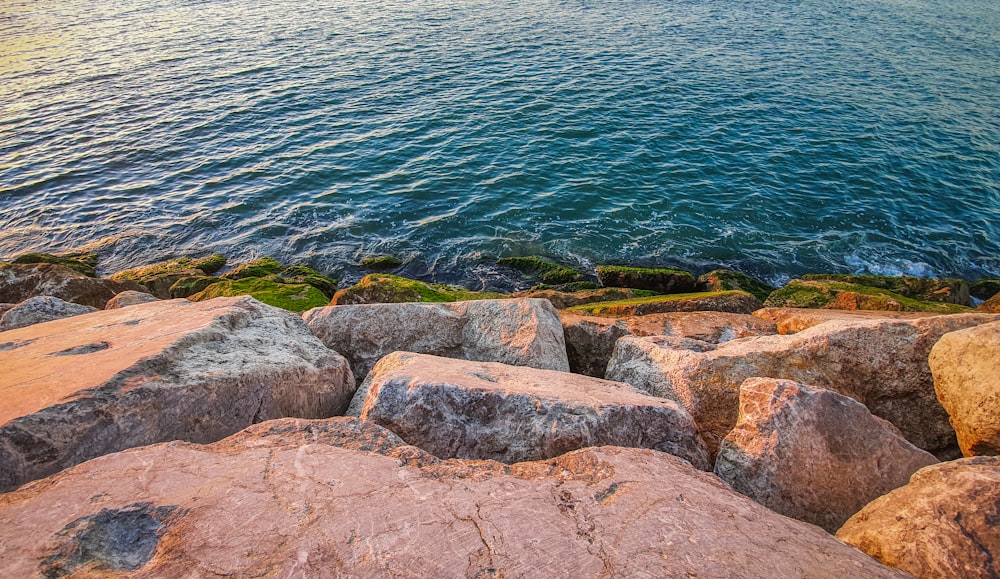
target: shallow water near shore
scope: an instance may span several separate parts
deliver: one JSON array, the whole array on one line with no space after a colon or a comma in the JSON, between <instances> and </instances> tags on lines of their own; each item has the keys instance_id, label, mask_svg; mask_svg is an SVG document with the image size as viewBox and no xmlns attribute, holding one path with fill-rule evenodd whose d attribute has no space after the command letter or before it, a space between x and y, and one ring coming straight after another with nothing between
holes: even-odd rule
<instances>
[{"instance_id":1,"label":"shallow water near shore","mask_svg":"<svg viewBox=\"0 0 1000 579\"><path fill-rule=\"evenodd\" d=\"M505 287L492 261L501 256L537 254L586 268L604 262L674 265L700 271L724 265L777 282L811 270L976 278L1000 275L1000 5L985 1L851 0L846 2L701 0L549 1L223 1L127 0L115 2L45 1L4 2L0 20L0 260L28 250L97 249L105 273L181 254L220 252L237 261L264 254L351 278L360 272L349 265L370 253L390 253L413 260L404 273L474 287Z\"/></svg>"}]
</instances>

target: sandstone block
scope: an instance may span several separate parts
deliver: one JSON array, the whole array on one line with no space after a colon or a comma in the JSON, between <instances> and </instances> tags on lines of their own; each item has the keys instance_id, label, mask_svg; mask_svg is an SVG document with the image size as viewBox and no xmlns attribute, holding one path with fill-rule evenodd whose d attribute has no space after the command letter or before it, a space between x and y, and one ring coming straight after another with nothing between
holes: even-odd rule
<instances>
[{"instance_id":1,"label":"sandstone block","mask_svg":"<svg viewBox=\"0 0 1000 579\"><path fill-rule=\"evenodd\" d=\"M846 522L836 535L839 539L855 546L886 564L903 570L918 578L986 579L1000 576L1000 457L983 457L961 459L927 467L914 474L908 484L872 502Z\"/></svg>"},{"instance_id":2,"label":"sandstone block","mask_svg":"<svg viewBox=\"0 0 1000 579\"><path fill-rule=\"evenodd\" d=\"M239 435L208 446L174 442L104 456L0 498L0 558L9 577L111 574L158 577L258 576L289 577L690 577L843 577L874 578L904 577L815 527L777 515L728 489L715 477L669 455L650 450L607 447L578 451L544 461L507 465L488 461L436 460L377 427L342 418L323 421L280 420L257 425Z\"/></svg>"},{"instance_id":3,"label":"sandstone block","mask_svg":"<svg viewBox=\"0 0 1000 579\"><path fill-rule=\"evenodd\" d=\"M315 335L328 346L348 358L357 381L362 381L377 361L390 352L405 351L478 361L491 361L561 371L569 369L562 329L557 312L546 300L521 298L443 303L398 303L333 306L313 309L304 313L303 317Z\"/></svg>"},{"instance_id":4,"label":"sandstone block","mask_svg":"<svg viewBox=\"0 0 1000 579\"><path fill-rule=\"evenodd\" d=\"M118 293L128 290L145 291L144 287L132 281L117 281L91 278L66 266L46 263L38 264L0 264L0 302L18 303L35 296L52 296L66 301L103 309L108 301Z\"/></svg>"},{"instance_id":5,"label":"sandstone block","mask_svg":"<svg viewBox=\"0 0 1000 579\"><path fill-rule=\"evenodd\" d=\"M133 291L126 291L118 294L108 301L104 309L108 310L117 309L134 305L158 301L158 298L148 293Z\"/></svg>"},{"instance_id":6,"label":"sandstone block","mask_svg":"<svg viewBox=\"0 0 1000 579\"><path fill-rule=\"evenodd\" d=\"M67 302L51 296L37 296L26 300L9 309L0 316L0 331L11 330L49 321L84 314L97 310L93 307Z\"/></svg>"},{"instance_id":7,"label":"sandstone block","mask_svg":"<svg viewBox=\"0 0 1000 579\"><path fill-rule=\"evenodd\" d=\"M936 343L930 353L929 362L938 399L950 417L950 423L955 429L960 447L965 456L1000 454L1000 321L946 334Z\"/></svg>"},{"instance_id":8,"label":"sandstone block","mask_svg":"<svg viewBox=\"0 0 1000 579\"><path fill-rule=\"evenodd\" d=\"M256 422L282 416L325 417L345 411L355 386L345 359L316 341L298 317L245 298L231 298L197 304L183 300L164 301L92 313L5 332L0 337L0 443L0 489L5 491L94 457L128 448L174 439L207 442L220 439Z\"/></svg>"},{"instance_id":9,"label":"sandstone block","mask_svg":"<svg viewBox=\"0 0 1000 579\"><path fill-rule=\"evenodd\" d=\"M939 462L932 455L913 446L889 423L872 415L861 403L830 390L816 389L790 381L751 377L741 385L739 396L740 411L737 424L721 443L714 472L735 490L784 515L817 525L833 533L850 517L871 501L907 483L911 474L923 467Z\"/></svg>"},{"instance_id":10,"label":"sandstone block","mask_svg":"<svg viewBox=\"0 0 1000 579\"><path fill-rule=\"evenodd\" d=\"M492 363L465 361L411 353L397 352L382 358L357 392L348 412L387 427L404 440L442 458L467 458L495 460L509 463L553 457L583 447L609 445L657 449L684 458L703 471L711 468L705 447L689 414L675 402L644 394L629 385L573 374Z\"/></svg>"}]
</instances>

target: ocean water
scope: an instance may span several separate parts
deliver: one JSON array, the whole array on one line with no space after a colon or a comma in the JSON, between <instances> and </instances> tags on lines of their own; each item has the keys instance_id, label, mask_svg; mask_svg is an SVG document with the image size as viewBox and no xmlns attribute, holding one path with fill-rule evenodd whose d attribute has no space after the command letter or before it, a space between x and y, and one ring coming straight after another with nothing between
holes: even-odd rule
<instances>
[{"instance_id":1,"label":"ocean water","mask_svg":"<svg viewBox=\"0 0 1000 579\"><path fill-rule=\"evenodd\" d=\"M105 273L182 254L226 253L234 262L265 254L353 279L361 256L387 252L409 259L406 275L500 289L517 284L492 264L501 255L541 255L584 268L608 262L674 265L698 271L728 266L778 282L811 270L978 277L1000 275L1000 3L993 0L389 0L0 0L0 259L28 250L96 249Z\"/></svg>"}]
</instances>

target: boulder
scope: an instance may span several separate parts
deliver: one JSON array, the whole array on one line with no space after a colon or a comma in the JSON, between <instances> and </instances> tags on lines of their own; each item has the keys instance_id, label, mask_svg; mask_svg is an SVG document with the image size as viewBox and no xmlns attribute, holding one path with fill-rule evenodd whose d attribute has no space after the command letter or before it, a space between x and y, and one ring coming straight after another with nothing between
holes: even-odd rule
<instances>
[{"instance_id":1,"label":"boulder","mask_svg":"<svg viewBox=\"0 0 1000 579\"><path fill-rule=\"evenodd\" d=\"M513 297L519 297L543 299L549 300L555 308L560 310L582 305L599 302L630 300L643 297L650 297L657 294L646 290L636 290L628 288L609 288L589 289L567 292L554 289L540 289L534 288L513 294Z\"/></svg>"},{"instance_id":2,"label":"boulder","mask_svg":"<svg viewBox=\"0 0 1000 579\"><path fill-rule=\"evenodd\" d=\"M482 362L465 361L397 351L385 357L376 365L356 393L348 413L372 421L393 431L407 442L442 458L487 459L510 463L554 457L579 448L607 445L656 449L685 459L701 470L710 470L707 451L689 414L675 402L647 395L628 385L569 373Z\"/></svg>"},{"instance_id":3,"label":"boulder","mask_svg":"<svg viewBox=\"0 0 1000 579\"><path fill-rule=\"evenodd\" d=\"M199 276L184 277L177 280L169 289L169 294L170 298L187 298L204 290L210 286L221 281L222 278L211 276Z\"/></svg>"},{"instance_id":4,"label":"boulder","mask_svg":"<svg viewBox=\"0 0 1000 579\"><path fill-rule=\"evenodd\" d=\"M108 301L104 309L108 310L117 309L134 305L158 301L158 298L148 293L133 291L126 291L118 294Z\"/></svg>"},{"instance_id":5,"label":"boulder","mask_svg":"<svg viewBox=\"0 0 1000 579\"><path fill-rule=\"evenodd\" d=\"M649 268L609 265L602 265L597 267L597 276L601 284L606 287L630 288L653 291L664 294L671 293L687 293L697 291L697 279L689 272L680 270L663 268Z\"/></svg>"},{"instance_id":6,"label":"boulder","mask_svg":"<svg viewBox=\"0 0 1000 579\"><path fill-rule=\"evenodd\" d=\"M872 415L861 403L830 390L816 389L790 381L765 378L750 378L740 386L738 422L721 444L713 472L735 490L781 514L817 525L832 533L869 502L907 483L911 474L924 467L939 462L932 455L913 446L889 423Z\"/></svg>"},{"instance_id":7,"label":"boulder","mask_svg":"<svg viewBox=\"0 0 1000 579\"><path fill-rule=\"evenodd\" d=\"M684 294L661 295L627 300L594 303L568 308L568 311L580 314L610 317L626 317L659 313L705 311L716 311L749 314L762 307L761 302L745 291L726 291L724 292L708 292Z\"/></svg>"},{"instance_id":8,"label":"boulder","mask_svg":"<svg viewBox=\"0 0 1000 579\"><path fill-rule=\"evenodd\" d=\"M382 577L602 577L841 577L874 578L904 577L815 527L777 515L728 489L715 477L669 455L650 450L609 447L584 449L549 460L511 465L485 461L435 460L378 427L341 418L324 421L279 420L257 425L229 439L207 446L173 442L104 456L0 498L0 555L7 577L121 574L150 577Z\"/></svg>"},{"instance_id":9,"label":"boulder","mask_svg":"<svg viewBox=\"0 0 1000 579\"><path fill-rule=\"evenodd\" d=\"M960 448L965 456L1000 454L1000 321L945 334L934 346L930 352L929 363L938 400L947 412L957 435Z\"/></svg>"},{"instance_id":10,"label":"boulder","mask_svg":"<svg viewBox=\"0 0 1000 579\"><path fill-rule=\"evenodd\" d=\"M509 296L493 292L477 292L450 285L423 282L389 274L370 274L365 276L355 285L336 292L329 305L346 305L421 302L447 302L504 298Z\"/></svg>"},{"instance_id":11,"label":"boulder","mask_svg":"<svg viewBox=\"0 0 1000 579\"><path fill-rule=\"evenodd\" d=\"M562 284L584 280L583 274L571 268L534 256L527 257L508 257L499 259L497 263L528 275L546 284Z\"/></svg>"},{"instance_id":12,"label":"boulder","mask_svg":"<svg viewBox=\"0 0 1000 579\"><path fill-rule=\"evenodd\" d=\"M988 579L1000 576L1000 457L983 457L961 459L927 467L914 474L908 484L872 502L846 522L837 534L837 538L857 547L887 565L899 568L918 578Z\"/></svg>"},{"instance_id":13,"label":"boulder","mask_svg":"<svg viewBox=\"0 0 1000 579\"><path fill-rule=\"evenodd\" d=\"M171 295L170 289L179 280L190 277L202 277L214 273L226 265L226 260L224 256L216 254L208 257L196 259L185 257L164 261L145 266L138 267L118 272L111 276L112 281L132 281L142 285L158 298L163 299L169 299L176 296Z\"/></svg>"},{"instance_id":14,"label":"boulder","mask_svg":"<svg viewBox=\"0 0 1000 579\"><path fill-rule=\"evenodd\" d=\"M627 382L647 392L680 401L694 418L712 453L737 422L739 385L749 377L781 378L830 389L863 402L872 413L893 423L911 443L943 459L956 457L958 450L954 432L936 396L927 358L934 343L946 333L998 320L989 314L960 314L905 320L832 321L792 335L750 338L714 345L696 341L678 344L677 339L624 337L617 342L606 376L610 380Z\"/></svg>"},{"instance_id":15,"label":"boulder","mask_svg":"<svg viewBox=\"0 0 1000 579\"><path fill-rule=\"evenodd\" d=\"M245 297L198 303L182 300L160 301L120 309L100 311L0 333L0 396L5 401L0 410L0 492L94 457L126 448L177 439L206 443L225 437L255 422L283 416L324 417L344 412L356 387L345 359L316 341L298 317Z\"/></svg>"},{"instance_id":16,"label":"boulder","mask_svg":"<svg viewBox=\"0 0 1000 579\"><path fill-rule=\"evenodd\" d=\"M96 311L94 307L67 302L51 296L37 296L26 300L9 309L0 316L0 331L12 330L40 323L83 314Z\"/></svg>"},{"instance_id":17,"label":"boulder","mask_svg":"<svg viewBox=\"0 0 1000 579\"><path fill-rule=\"evenodd\" d=\"M371 270L380 271L388 270L398 268L404 264L404 261L392 255L381 254L367 256L361 259L360 264L363 267Z\"/></svg>"},{"instance_id":18,"label":"boulder","mask_svg":"<svg viewBox=\"0 0 1000 579\"><path fill-rule=\"evenodd\" d=\"M955 304L966 306L971 306L970 293L970 286L966 281L956 278L928 278L909 276L894 276L851 274L807 274L801 277L804 281L829 281L862 286L886 290L914 300Z\"/></svg>"},{"instance_id":19,"label":"boulder","mask_svg":"<svg viewBox=\"0 0 1000 579\"><path fill-rule=\"evenodd\" d=\"M329 347L343 354L350 362L356 378L360 383L380 358L397 350L478 361L490 361L567 372L569 368L562 329L557 313L547 301L535 299L506 299L430 304L382 304L320 307L306 312L303 317L315 335Z\"/></svg>"},{"instance_id":20,"label":"boulder","mask_svg":"<svg viewBox=\"0 0 1000 579\"><path fill-rule=\"evenodd\" d=\"M721 312L675 312L616 319L580 315L570 312L559 312L563 327L569 363L571 372L603 378L617 339L624 336L653 336L662 335L687 337L713 343L720 343L745 337L775 334L776 330L773 323L745 314L736 314Z\"/></svg>"},{"instance_id":21,"label":"boulder","mask_svg":"<svg viewBox=\"0 0 1000 579\"><path fill-rule=\"evenodd\" d=\"M742 273L731 270L718 269L699 276L698 281L701 288L706 291L719 291L740 290L748 292L762 302L766 300L775 287Z\"/></svg>"},{"instance_id":22,"label":"boulder","mask_svg":"<svg viewBox=\"0 0 1000 579\"><path fill-rule=\"evenodd\" d=\"M847 321L854 321L878 319L915 319L939 315L931 312L909 312L887 311L820 309L775 307L766 307L753 312L754 316L775 323L779 334L793 334L828 321L836 320Z\"/></svg>"},{"instance_id":23,"label":"boulder","mask_svg":"<svg viewBox=\"0 0 1000 579\"><path fill-rule=\"evenodd\" d=\"M915 312L956 313L971 311L966 305L947 302L922 300L897 293L889 289L823 278L817 279L797 279L790 282L784 287L772 292L763 305L769 307L814 308L849 310L913 311Z\"/></svg>"},{"instance_id":24,"label":"boulder","mask_svg":"<svg viewBox=\"0 0 1000 579\"><path fill-rule=\"evenodd\" d=\"M56 255L45 253L33 253L21 254L13 259L11 263L20 264L35 264L46 263L62 265L70 268L89 277L96 277L96 268L98 261L98 255L95 253L82 253L72 253L60 255Z\"/></svg>"},{"instance_id":25,"label":"boulder","mask_svg":"<svg viewBox=\"0 0 1000 579\"><path fill-rule=\"evenodd\" d=\"M286 283L269 278L249 278L232 279L224 279L207 287L203 290L191 295L187 299L198 302L214 299L220 297L250 296L265 304L293 312L302 312L309 309L322 306L328 303L328 298L320 290L309 284L303 283Z\"/></svg>"},{"instance_id":26,"label":"boulder","mask_svg":"<svg viewBox=\"0 0 1000 579\"><path fill-rule=\"evenodd\" d=\"M108 301L118 293L129 290L145 291L144 287L132 281L117 282L112 280L91 278L68 267L61 265L44 263L40 264L8 264L0 263L0 302L18 303L33 297L42 296L56 297L65 301L103 309Z\"/></svg>"}]
</instances>

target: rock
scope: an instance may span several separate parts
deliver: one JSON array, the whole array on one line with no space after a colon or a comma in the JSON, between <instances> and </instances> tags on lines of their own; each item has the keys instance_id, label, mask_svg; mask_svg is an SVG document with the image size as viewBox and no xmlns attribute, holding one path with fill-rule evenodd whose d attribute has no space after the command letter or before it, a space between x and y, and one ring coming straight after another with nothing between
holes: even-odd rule
<instances>
[{"instance_id":1,"label":"rock","mask_svg":"<svg viewBox=\"0 0 1000 579\"><path fill-rule=\"evenodd\" d=\"M569 369L562 329L556 312L547 301L534 299L510 299L428 304L379 304L317 308L306 312L303 317L314 334L329 347L341 353L350 361L354 375L360 383L380 358L395 351L405 351L478 361L488 361L561 371Z\"/></svg>"},{"instance_id":2,"label":"rock","mask_svg":"<svg viewBox=\"0 0 1000 579\"><path fill-rule=\"evenodd\" d=\"M55 264L0 264L0 302L19 303L33 297L42 296L56 297L65 301L103 309L106 303L118 293L129 290L144 291L144 287L134 282L128 281L118 282L110 280L92 278L64 266Z\"/></svg>"},{"instance_id":3,"label":"rock","mask_svg":"<svg viewBox=\"0 0 1000 579\"><path fill-rule=\"evenodd\" d=\"M375 255L362 258L360 263L362 267L373 270L379 271L393 269L403 265L403 261L396 257L391 255Z\"/></svg>"},{"instance_id":4,"label":"rock","mask_svg":"<svg viewBox=\"0 0 1000 579\"><path fill-rule=\"evenodd\" d=\"M939 462L932 455L913 446L889 423L872 415L861 403L830 390L816 389L790 381L765 378L749 378L741 384L737 425L721 443L714 472L735 490L781 514L817 525L832 533L869 502L907 483L911 475L921 468Z\"/></svg>"},{"instance_id":5,"label":"rock","mask_svg":"<svg viewBox=\"0 0 1000 579\"><path fill-rule=\"evenodd\" d=\"M659 313L705 311L716 311L749 314L762 307L762 303L750 294L742 291L727 291L725 292L711 292L664 295L628 300L594 303L568 308L569 312L608 317L626 317Z\"/></svg>"},{"instance_id":6,"label":"rock","mask_svg":"<svg viewBox=\"0 0 1000 579\"><path fill-rule=\"evenodd\" d=\"M327 299L331 299L335 294L337 290L338 280L320 273L318 271L307 266L299 265L284 268L277 276L277 279L283 283L303 283L311 285L322 292Z\"/></svg>"},{"instance_id":7,"label":"rock","mask_svg":"<svg viewBox=\"0 0 1000 579\"><path fill-rule=\"evenodd\" d=\"M1000 454L1000 321L945 334L934 346L930 352L929 363L938 400L945 409L956 432L960 448L965 456Z\"/></svg>"},{"instance_id":8,"label":"rock","mask_svg":"<svg viewBox=\"0 0 1000 579\"><path fill-rule=\"evenodd\" d=\"M981 304L977 309L980 311L992 313L1000 313L1000 292L998 294L987 300Z\"/></svg>"},{"instance_id":9,"label":"rock","mask_svg":"<svg viewBox=\"0 0 1000 579\"><path fill-rule=\"evenodd\" d=\"M37 264L46 263L62 265L70 268L89 277L96 277L96 266L98 262L98 255L95 253L73 253L60 255L56 255L45 253L29 253L17 256L11 262L17 264Z\"/></svg>"},{"instance_id":10,"label":"rock","mask_svg":"<svg viewBox=\"0 0 1000 579\"><path fill-rule=\"evenodd\" d=\"M649 297L657 294L644 290L637 290L626 288L605 288L567 292L551 289L533 289L514 293L512 297L518 297L542 299L547 299L556 308L561 310L576 306L599 302L627 300L643 297Z\"/></svg>"},{"instance_id":11,"label":"rock","mask_svg":"<svg viewBox=\"0 0 1000 579\"><path fill-rule=\"evenodd\" d=\"M760 376L785 379L837 391L866 405L872 413L894 424L911 443L942 458L953 458L957 451L955 436L946 413L937 400L927 358L934 343L945 333L997 320L988 314L962 314L907 320L832 321L789 336L767 336L737 340L715 346L702 342L693 342L701 351L688 350L693 344L678 344L675 338L619 338L605 378L626 382L652 394L680 401L695 420L712 453L737 422L739 385L746 379Z\"/></svg>"},{"instance_id":12,"label":"rock","mask_svg":"<svg viewBox=\"0 0 1000 579\"><path fill-rule=\"evenodd\" d=\"M214 273L225 266L226 260L224 256L217 254L209 257L197 259L186 257L164 261L149 265L121 271L111 276L112 281L132 281L140 284L149 290L156 297L162 299L171 299L170 289L179 280L190 277L203 277Z\"/></svg>"},{"instance_id":13,"label":"rock","mask_svg":"<svg viewBox=\"0 0 1000 579\"><path fill-rule=\"evenodd\" d=\"M7 311L11 309L17 305L17 304L14 303L0 302L0 316L1 316Z\"/></svg>"},{"instance_id":14,"label":"rock","mask_svg":"<svg viewBox=\"0 0 1000 579\"><path fill-rule=\"evenodd\" d=\"M510 296L492 292L476 292L453 286L442 284L426 283L390 274L368 274L355 285L338 291L330 301L330 305L344 305L419 302L447 302L505 298Z\"/></svg>"},{"instance_id":15,"label":"rock","mask_svg":"<svg viewBox=\"0 0 1000 579\"><path fill-rule=\"evenodd\" d=\"M915 300L956 304L966 306L971 306L969 284L963 280L955 278L927 278L904 276L856 275L834 274L806 274L801 279L808 281L831 281L886 290Z\"/></svg>"},{"instance_id":16,"label":"rock","mask_svg":"<svg viewBox=\"0 0 1000 579\"><path fill-rule=\"evenodd\" d=\"M300 312L325 305L329 300L322 292L311 285L303 283L297 284L288 284L264 278L244 278L235 280L225 279L209 286L203 290L188 297L190 301L199 302L221 297L250 296L265 304L293 312Z\"/></svg>"},{"instance_id":17,"label":"rock","mask_svg":"<svg viewBox=\"0 0 1000 579\"><path fill-rule=\"evenodd\" d=\"M677 293L687 293L697 291L697 279L689 272L674 269L654 268L647 268L607 265L597 267L597 275L601 284L606 287L621 287L655 291L662 294Z\"/></svg>"},{"instance_id":18,"label":"rock","mask_svg":"<svg viewBox=\"0 0 1000 579\"><path fill-rule=\"evenodd\" d=\"M564 284L583 280L583 274L574 269L548 261L538 257L532 256L528 257L512 257L502 258L497 261L498 265L505 266L529 275L546 284Z\"/></svg>"},{"instance_id":19,"label":"rock","mask_svg":"<svg viewBox=\"0 0 1000 579\"><path fill-rule=\"evenodd\" d=\"M0 316L0 331L12 330L36 324L63 318L70 317L96 311L94 307L67 302L51 296L38 296L26 300L9 309Z\"/></svg>"},{"instance_id":20,"label":"rock","mask_svg":"<svg viewBox=\"0 0 1000 579\"><path fill-rule=\"evenodd\" d=\"M624 336L655 336L662 335L688 337L712 343L720 343L735 339L776 333L775 324L749 315L718 312L676 312L617 319L578 315L570 312L559 312L564 332L570 371L603 379L617 339Z\"/></svg>"},{"instance_id":21,"label":"rock","mask_svg":"<svg viewBox=\"0 0 1000 579\"><path fill-rule=\"evenodd\" d=\"M702 275L698 279L701 289L705 291L721 291L740 290L748 292L763 303L776 288L761 281L736 271L723 269L717 269Z\"/></svg>"},{"instance_id":22,"label":"rock","mask_svg":"<svg viewBox=\"0 0 1000 579\"><path fill-rule=\"evenodd\" d=\"M800 279L791 281L784 287L773 292L763 304L767 307L805 308L820 308L846 310L874 310L949 313L958 313L970 311L966 306L935 301L921 301L884 289L826 279Z\"/></svg>"},{"instance_id":23,"label":"rock","mask_svg":"<svg viewBox=\"0 0 1000 579\"><path fill-rule=\"evenodd\" d=\"M148 293L133 291L126 291L118 294L107 303L104 309L108 310L117 309L130 306L158 301L158 298Z\"/></svg>"},{"instance_id":24,"label":"rock","mask_svg":"<svg viewBox=\"0 0 1000 579\"><path fill-rule=\"evenodd\" d=\"M669 455L650 450L609 447L585 449L544 461L508 465L485 461L437 461L376 426L341 418L324 421L279 420L257 425L229 439L207 446L173 442L105 456L0 498L0 558L9 577L115 574L149 577L269 576L276 577L527 577L839 577L870 578L904 577L815 527L777 515L728 489L721 481Z\"/></svg>"},{"instance_id":25,"label":"rock","mask_svg":"<svg viewBox=\"0 0 1000 579\"><path fill-rule=\"evenodd\" d=\"M985 278L974 283L969 286L969 292L971 296L980 300L987 300L995 296L1000 293L1000 278Z\"/></svg>"},{"instance_id":26,"label":"rock","mask_svg":"<svg viewBox=\"0 0 1000 579\"><path fill-rule=\"evenodd\" d=\"M246 298L224 298L199 304L182 300L161 301L113 310L101 311L2 333L0 340L0 392L5 404L0 408L0 493L88 459L122 449L176 439L203 442L215 441L258 421L284 416L325 417L344 412L355 388L346 360L317 341L297 317Z\"/></svg>"},{"instance_id":27,"label":"rock","mask_svg":"<svg viewBox=\"0 0 1000 579\"><path fill-rule=\"evenodd\" d=\"M701 470L710 470L707 451L689 414L675 402L647 395L628 385L568 373L483 362L465 361L397 351L385 357L376 365L356 393L348 413L372 421L393 431L407 442L442 458L487 459L510 463L554 457L579 448L608 445L654 449L683 458Z\"/></svg>"},{"instance_id":28,"label":"rock","mask_svg":"<svg viewBox=\"0 0 1000 579\"><path fill-rule=\"evenodd\" d=\"M272 257L263 257L238 266L222 275L223 279L235 280L249 278L263 278L272 275L277 275L286 267Z\"/></svg>"},{"instance_id":29,"label":"rock","mask_svg":"<svg viewBox=\"0 0 1000 579\"><path fill-rule=\"evenodd\" d=\"M916 319L939 315L930 312L866 311L826 309L792 308L778 307L767 307L754 311L752 315L775 323L779 334L793 334L828 321L838 320L843 321L856 321L878 319Z\"/></svg>"},{"instance_id":30,"label":"rock","mask_svg":"<svg viewBox=\"0 0 1000 579\"><path fill-rule=\"evenodd\" d=\"M222 278L211 276L191 276L178 279L169 289L169 294L171 298L187 298L204 290L210 286L221 281Z\"/></svg>"},{"instance_id":31,"label":"rock","mask_svg":"<svg viewBox=\"0 0 1000 579\"><path fill-rule=\"evenodd\" d=\"M885 564L901 569L920 579L944 577L957 579L992 578L1000 576L1000 457L972 457L927 467L915 473L908 484L872 502L846 522L837 534L837 538L857 547Z\"/></svg>"}]
</instances>

